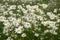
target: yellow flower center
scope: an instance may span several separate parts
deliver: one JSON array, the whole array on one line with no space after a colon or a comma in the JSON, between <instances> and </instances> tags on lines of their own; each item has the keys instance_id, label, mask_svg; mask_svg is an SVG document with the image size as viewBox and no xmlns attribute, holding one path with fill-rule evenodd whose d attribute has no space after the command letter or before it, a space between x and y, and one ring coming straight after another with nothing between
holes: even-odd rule
<instances>
[{"instance_id":1,"label":"yellow flower center","mask_svg":"<svg viewBox=\"0 0 60 40\"><path fill-rule=\"evenodd\" d=\"M1 21L3 19L1 18L0 18Z\"/></svg>"},{"instance_id":2,"label":"yellow flower center","mask_svg":"<svg viewBox=\"0 0 60 40\"><path fill-rule=\"evenodd\" d=\"M20 30L16 31L19 32L20 32Z\"/></svg>"}]
</instances>

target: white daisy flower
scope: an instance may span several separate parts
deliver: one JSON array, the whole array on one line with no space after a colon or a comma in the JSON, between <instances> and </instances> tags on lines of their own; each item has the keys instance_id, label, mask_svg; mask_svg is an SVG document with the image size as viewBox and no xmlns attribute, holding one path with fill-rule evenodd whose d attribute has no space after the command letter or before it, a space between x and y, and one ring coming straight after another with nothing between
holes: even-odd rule
<instances>
[{"instance_id":1,"label":"white daisy flower","mask_svg":"<svg viewBox=\"0 0 60 40\"><path fill-rule=\"evenodd\" d=\"M13 38L9 37L5 40L13 40Z\"/></svg>"},{"instance_id":2,"label":"white daisy flower","mask_svg":"<svg viewBox=\"0 0 60 40\"><path fill-rule=\"evenodd\" d=\"M55 10L52 12L57 13L57 9L53 9Z\"/></svg>"},{"instance_id":3,"label":"white daisy flower","mask_svg":"<svg viewBox=\"0 0 60 40\"><path fill-rule=\"evenodd\" d=\"M15 22L14 20L12 24L15 26L18 26L19 24L19 23L16 19Z\"/></svg>"},{"instance_id":4,"label":"white daisy flower","mask_svg":"<svg viewBox=\"0 0 60 40\"><path fill-rule=\"evenodd\" d=\"M56 22L50 21L48 22L49 26L55 26Z\"/></svg>"},{"instance_id":5,"label":"white daisy flower","mask_svg":"<svg viewBox=\"0 0 60 40\"><path fill-rule=\"evenodd\" d=\"M16 18L11 16L12 17L8 17L9 22L10 21L12 21L16 20Z\"/></svg>"},{"instance_id":6,"label":"white daisy flower","mask_svg":"<svg viewBox=\"0 0 60 40\"><path fill-rule=\"evenodd\" d=\"M26 37L26 33L24 33L20 36L22 37Z\"/></svg>"},{"instance_id":7,"label":"white daisy flower","mask_svg":"<svg viewBox=\"0 0 60 40\"><path fill-rule=\"evenodd\" d=\"M18 5L18 9L22 9L22 6L20 5Z\"/></svg>"},{"instance_id":8,"label":"white daisy flower","mask_svg":"<svg viewBox=\"0 0 60 40\"><path fill-rule=\"evenodd\" d=\"M0 16L0 21L5 21L6 19L4 16Z\"/></svg>"},{"instance_id":9,"label":"white daisy flower","mask_svg":"<svg viewBox=\"0 0 60 40\"><path fill-rule=\"evenodd\" d=\"M31 17L27 17L27 21L30 22L32 21L32 18Z\"/></svg>"},{"instance_id":10,"label":"white daisy flower","mask_svg":"<svg viewBox=\"0 0 60 40\"><path fill-rule=\"evenodd\" d=\"M41 16L37 16L37 20L38 19L42 21L43 19L43 17Z\"/></svg>"},{"instance_id":11,"label":"white daisy flower","mask_svg":"<svg viewBox=\"0 0 60 40\"><path fill-rule=\"evenodd\" d=\"M57 18L57 16L51 12L47 12L47 15L51 18L49 19L53 19Z\"/></svg>"},{"instance_id":12,"label":"white daisy flower","mask_svg":"<svg viewBox=\"0 0 60 40\"><path fill-rule=\"evenodd\" d=\"M52 14L52 12L47 12L47 14L48 16Z\"/></svg>"},{"instance_id":13,"label":"white daisy flower","mask_svg":"<svg viewBox=\"0 0 60 40\"><path fill-rule=\"evenodd\" d=\"M49 31L50 30L45 30L44 33L48 33Z\"/></svg>"},{"instance_id":14,"label":"white daisy flower","mask_svg":"<svg viewBox=\"0 0 60 40\"><path fill-rule=\"evenodd\" d=\"M44 8L42 9L45 9L49 6L46 4L45 4L40 5Z\"/></svg>"},{"instance_id":15,"label":"white daisy flower","mask_svg":"<svg viewBox=\"0 0 60 40\"><path fill-rule=\"evenodd\" d=\"M51 33L55 35L57 35L57 32L54 30L50 30L50 34Z\"/></svg>"},{"instance_id":16,"label":"white daisy flower","mask_svg":"<svg viewBox=\"0 0 60 40\"><path fill-rule=\"evenodd\" d=\"M22 10L22 12L26 14L27 13L27 9L26 11L23 7Z\"/></svg>"},{"instance_id":17,"label":"white daisy flower","mask_svg":"<svg viewBox=\"0 0 60 40\"><path fill-rule=\"evenodd\" d=\"M33 34L37 37L40 35L37 33Z\"/></svg>"},{"instance_id":18,"label":"white daisy flower","mask_svg":"<svg viewBox=\"0 0 60 40\"><path fill-rule=\"evenodd\" d=\"M9 29L6 25L3 29L3 33L7 33L9 30Z\"/></svg>"},{"instance_id":19,"label":"white daisy flower","mask_svg":"<svg viewBox=\"0 0 60 40\"><path fill-rule=\"evenodd\" d=\"M15 32L19 34L21 34L23 31L21 27L19 27L15 29Z\"/></svg>"},{"instance_id":20,"label":"white daisy flower","mask_svg":"<svg viewBox=\"0 0 60 40\"><path fill-rule=\"evenodd\" d=\"M12 26L12 24L7 20L3 22L4 25L8 27Z\"/></svg>"},{"instance_id":21,"label":"white daisy flower","mask_svg":"<svg viewBox=\"0 0 60 40\"><path fill-rule=\"evenodd\" d=\"M60 22L60 19L58 19L57 22Z\"/></svg>"},{"instance_id":22,"label":"white daisy flower","mask_svg":"<svg viewBox=\"0 0 60 40\"><path fill-rule=\"evenodd\" d=\"M29 22L25 22L24 25L25 28L31 28L31 24Z\"/></svg>"},{"instance_id":23,"label":"white daisy flower","mask_svg":"<svg viewBox=\"0 0 60 40\"><path fill-rule=\"evenodd\" d=\"M44 11L40 9L40 11L39 9L40 14L44 14Z\"/></svg>"},{"instance_id":24,"label":"white daisy flower","mask_svg":"<svg viewBox=\"0 0 60 40\"><path fill-rule=\"evenodd\" d=\"M39 9L38 5L34 5L33 7L32 5L33 10L37 11Z\"/></svg>"},{"instance_id":25,"label":"white daisy flower","mask_svg":"<svg viewBox=\"0 0 60 40\"><path fill-rule=\"evenodd\" d=\"M22 20L19 18L17 20L18 23L21 23Z\"/></svg>"},{"instance_id":26,"label":"white daisy flower","mask_svg":"<svg viewBox=\"0 0 60 40\"><path fill-rule=\"evenodd\" d=\"M16 9L16 5L12 5L8 8L11 10L12 9Z\"/></svg>"},{"instance_id":27,"label":"white daisy flower","mask_svg":"<svg viewBox=\"0 0 60 40\"><path fill-rule=\"evenodd\" d=\"M50 19L54 19L58 16L55 15L52 15L51 14Z\"/></svg>"},{"instance_id":28,"label":"white daisy flower","mask_svg":"<svg viewBox=\"0 0 60 40\"><path fill-rule=\"evenodd\" d=\"M13 15L13 11L9 11L8 9L10 15Z\"/></svg>"},{"instance_id":29,"label":"white daisy flower","mask_svg":"<svg viewBox=\"0 0 60 40\"><path fill-rule=\"evenodd\" d=\"M48 21L42 21L41 24L44 24L42 25L46 26L48 25Z\"/></svg>"},{"instance_id":30,"label":"white daisy flower","mask_svg":"<svg viewBox=\"0 0 60 40\"><path fill-rule=\"evenodd\" d=\"M26 5L26 8L29 9L32 7L30 5Z\"/></svg>"}]
</instances>

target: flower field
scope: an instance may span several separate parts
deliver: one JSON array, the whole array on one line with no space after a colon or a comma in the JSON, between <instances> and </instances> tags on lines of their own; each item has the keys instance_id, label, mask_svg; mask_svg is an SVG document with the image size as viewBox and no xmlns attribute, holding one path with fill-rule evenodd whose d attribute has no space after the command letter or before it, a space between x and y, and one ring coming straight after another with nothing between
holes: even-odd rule
<instances>
[{"instance_id":1,"label":"flower field","mask_svg":"<svg viewBox=\"0 0 60 40\"><path fill-rule=\"evenodd\" d=\"M0 40L60 40L60 0L0 0Z\"/></svg>"}]
</instances>

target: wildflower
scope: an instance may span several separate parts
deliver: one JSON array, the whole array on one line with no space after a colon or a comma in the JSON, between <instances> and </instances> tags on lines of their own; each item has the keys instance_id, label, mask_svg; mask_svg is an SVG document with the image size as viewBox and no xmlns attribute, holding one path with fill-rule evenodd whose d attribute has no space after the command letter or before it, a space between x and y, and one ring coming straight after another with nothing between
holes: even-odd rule
<instances>
[{"instance_id":1,"label":"wildflower","mask_svg":"<svg viewBox=\"0 0 60 40\"><path fill-rule=\"evenodd\" d=\"M55 26L56 22L50 21L48 22L49 26Z\"/></svg>"},{"instance_id":2,"label":"wildflower","mask_svg":"<svg viewBox=\"0 0 60 40\"><path fill-rule=\"evenodd\" d=\"M20 22L18 20L14 20L13 23L14 26L18 26Z\"/></svg>"},{"instance_id":3,"label":"wildflower","mask_svg":"<svg viewBox=\"0 0 60 40\"><path fill-rule=\"evenodd\" d=\"M2 22L6 20L7 19L3 16L0 16L0 21L2 21Z\"/></svg>"},{"instance_id":4,"label":"wildflower","mask_svg":"<svg viewBox=\"0 0 60 40\"><path fill-rule=\"evenodd\" d=\"M60 22L60 19L58 19L57 22Z\"/></svg>"},{"instance_id":5,"label":"wildflower","mask_svg":"<svg viewBox=\"0 0 60 40\"><path fill-rule=\"evenodd\" d=\"M35 36L38 37L40 35L37 33L35 33Z\"/></svg>"},{"instance_id":6,"label":"wildflower","mask_svg":"<svg viewBox=\"0 0 60 40\"><path fill-rule=\"evenodd\" d=\"M23 32L22 27L19 27L15 29L15 32L19 34L21 34Z\"/></svg>"},{"instance_id":7,"label":"wildflower","mask_svg":"<svg viewBox=\"0 0 60 40\"><path fill-rule=\"evenodd\" d=\"M49 6L46 4L45 4L40 5L44 8L42 9L45 9Z\"/></svg>"},{"instance_id":8,"label":"wildflower","mask_svg":"<svg viewBox=\"0 0 60 40\"><path fill-rule=\"evenodd\" d=\"M12 9L16 9L16 5L12 5L8 8L11 10Z\"/></svg>"},{"instance_id":9,"label":"wildflower","mask_svg":"<svg viewBox=\"0 0 60 40\"><path fill-rule=\"evenodd\" d=\"M18 9L22 9L22 6L20 5L18 5Z\"/></svg>"},{"instance_id":10,"label":"wildflower","mask_svg":"<svg viewBox=\"0 0 60 40\"><path fill-rule=\"evenodd\" d=\"M5 40L13 40L13 38L9 37Z\"/></svg>"},{"instance_id":11,"label":"wildflower","mask_svg":"<svg viewBox=\"0 0 60 40\"><path fill-rule=\"evenodd\" d=\"M57 16L51 12L47 12L47 15L51 18L49 19L53 19L57 18Z\"/></svg>"},{"instance_id":12,"label":"wildflower","mask_svg":"<svg viewBox=\"0 0 60 40\"><path fill-rule=\"evenodd\" d=\"M26 8L29 9L32 7L30 5L26 5Z\"/></svg>"},{"instance_id":13,"label":"wildflower","mask_svg":"<svg viewBox=\"0 0 60 40\"><path fill-rule=\"evenodd\" d=\"M9 29L6 25L3 29L3 33L8 33Z\"/></svg>"},{"instance_id":14,"label":"wildflower","mask_svg":"<svg viewBox=\"0 0 60 40\"><path fill-rule=\"evenodd\" d=\"M8 17L9 22L10 21L12 21L16 20L16 18L11 16L12 17Z\"/></svg>"},{"instance_id":15,"label":"wildflower","mask_svg":"<svg viewBox=\"0 0 60 40\"><path fill-rule=\"evenodd\" d=\"M31 28L31 24L29 22L25 22L24 25L25 28Z\"/></svg>"},{"instance_id":16,"label":"wildflower","mask_svg":"<svg viewBox=\"0 0 60 40\"><path fill-rule=\"evenodd\" d=\"M52 12L57 13L57 9L53 9L55 10Z\"/></svg>"},{"instance_id":17,"label":"wildflower","mask_svg":"<svg viewBox=\"0 0 60 40\"><path fill-rule=\"evenodd\" d=\"M32 21L32 18L31 17L27 17L27 21L30 22Z\"/></svg>"},{"instance_id":18,"label":"wildflower","mask_svg":"<svg viewBox=\"0 0 60 40\"><path fill-rule=\"evenodd\" d=\"M8 27L12 26L12 24L7 20L3 22L4 25Z\"/></svg>"},{"instance_id":19,"label":"wildflower","mask_svg":"<svg viewBox=\"0 0 60 40\"><path fill-rule=\"evenodd\" d=\"M27 10L23 8L22 7L22 12L26 14L27 12Z\"/></svg>"},{"instance_id":20,"label":"wildflower","mask_svg":"<svg viewBox=\"0 0 60 40\"><path fill-rule=\"evenodd\" d=\"M48 33L49 31L50 30L45 30L44 33Z\"/></svg>"},{"instance_id":21,"label":"wildflower","mask_svg":"<svg viewBox=\"0 0 60 40\"><path fill-rule=\"evenodd\" d=\"M43 19L43 17L41 16L37 16L37 20L38 19L42 21Z\"/></svg>"},{"instance_id":22,"label":"wildflower","mask_svg":"<svg viewBox=\"0 0 60 40\"><path fill-rule=\"evenodd\" d=\"M20 36L22 37L26 37L26 33L24 33Z\"/></svg>"},{"instance_id":23,"label":"wildflower","mask_svg":"<svg viewBox=\"0 0 60 40\"><path fill-rule=\"evenodd\" d=\"M50 30L49 32L55 35L57 35L57 32L54 30Z\"/></svg>"},{"instance_id":24,"label":"wildflower","mask_svg":"<svg viewBox=\"0 0 60 40\"><path fill-rule=\"evenodd\" d=\"M41 24L44 24L42 25L46 26L48 25L48 21L42 21Z\"/></svg>"}]
</instances>

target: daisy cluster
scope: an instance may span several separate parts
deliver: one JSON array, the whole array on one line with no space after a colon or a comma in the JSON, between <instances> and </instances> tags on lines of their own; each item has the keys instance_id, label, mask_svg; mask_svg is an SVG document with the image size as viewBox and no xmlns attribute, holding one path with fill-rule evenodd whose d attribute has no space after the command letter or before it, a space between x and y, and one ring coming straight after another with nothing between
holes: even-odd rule
<instances>
[{"instance_id":1,"label":"daisy cluster","mask_svg":"<svg viewBox=\"0 0 60 40\"><path fill-rule=\"evenodd\" d=\"M49 4L45 4L45 3L36 3L36 4L32 5L33 4L33 2L31 2L32 0L29 0L30 1L30 4L27 4L27 5L23 3L23 4L15 3L15 4L9 4L9 0L3 0L3 2L4 4L0 3L0 29L2 30L0 31L0 38L1 40L36 40L35 38L37 38L37 40L44 40L44 37L46 34L50 35L49 34L52 34L52 35L58 35L57 29L59 31L59 26L60 26L60 14L59 13L57 14L57 13L60 9L55 8L53 11L47 11L46 13L45 10L48 9L49 6ZM10 1L11 2L11 1L14 1L14 2L19 0L12 0ZM21 1L26 1L27 2L28 0L21 0ZM45 38L49 38L47 36ZM7 3L6 1L8 1ZM39 0L38 1L39 1ZM5 2L5 3L4 2ZM31 4L31 5L30 5ZM5 37L4 36L5 36ZM53 39L54 40L54 39Z\"/></svg>"}]
</instances>

